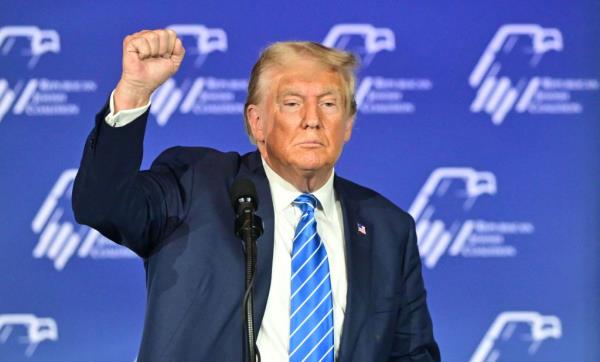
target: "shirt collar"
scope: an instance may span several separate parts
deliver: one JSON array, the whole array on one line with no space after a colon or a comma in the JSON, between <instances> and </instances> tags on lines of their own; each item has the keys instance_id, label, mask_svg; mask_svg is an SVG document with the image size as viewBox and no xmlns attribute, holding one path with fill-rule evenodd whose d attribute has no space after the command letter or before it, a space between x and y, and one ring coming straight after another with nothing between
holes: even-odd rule
<instances>
[{"instance_id":1,"label":"shirt collar","mask_svg":"<svg viewBox=\"0 0 600 362\"><path fill-rule=\"evenodd\" d=\"M262 156L260 157L269 183L275 212L279 212L292 205L292 203L302 192L271 169ZM324 185L320 188L312 193L319 201L320 204L325 215L333 215L333 209L335 206L335 197L333 185L335 170L332 170L332 173Z\"/></svg>"}]
</instances>

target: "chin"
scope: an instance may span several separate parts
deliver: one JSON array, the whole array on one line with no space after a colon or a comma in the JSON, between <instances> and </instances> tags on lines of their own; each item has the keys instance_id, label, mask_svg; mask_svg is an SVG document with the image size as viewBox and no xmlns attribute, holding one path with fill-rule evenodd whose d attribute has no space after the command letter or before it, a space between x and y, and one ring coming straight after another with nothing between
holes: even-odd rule
<instances>
[{"instance_id":1,"label":"chin","mask_svg":"<svg viewBox=\"0 0 600 362\"><path fill-rule=\"evenodd\" d=\"M325 169L331 168L330 164L319 158L310 158L308 159L303 159L296 163L297 167L303 171L307 173L313 173Z\"/></svg>"}]
</instances>

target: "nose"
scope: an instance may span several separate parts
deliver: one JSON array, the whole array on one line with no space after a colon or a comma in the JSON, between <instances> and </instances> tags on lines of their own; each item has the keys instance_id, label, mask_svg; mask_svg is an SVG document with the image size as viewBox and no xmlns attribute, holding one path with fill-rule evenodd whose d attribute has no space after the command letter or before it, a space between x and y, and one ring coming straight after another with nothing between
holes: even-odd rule
<instances>
[{"instance_id":1,"label":"nose","mask_svg":"<svg viewBox=\"0 0 600 362\"><path fill-rule=\"evenodd\" d=\"M321 118L320 111L318 106L318 102L310 101L305 103L303 119L303 125L302 123L303 128L321 128Z\"/></svg>"}]
</instances>

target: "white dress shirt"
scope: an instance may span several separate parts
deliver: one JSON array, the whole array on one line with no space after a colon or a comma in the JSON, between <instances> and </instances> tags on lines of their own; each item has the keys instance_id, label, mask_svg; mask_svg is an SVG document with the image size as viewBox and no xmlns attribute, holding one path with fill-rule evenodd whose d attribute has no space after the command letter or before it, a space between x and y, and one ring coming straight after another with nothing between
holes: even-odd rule
<instances>
[{"instance_id":1,"label":"white dress shirt","mask_svg":"<svg viewBox=\"0 0 600 362\"><path fill-rule=\"evenodd\" d=\"M114 105L114 89L110 96L109 106L110 112L105 118L106 123L113 127L121 127L133 121L142 114L150 107L151 103L150 100L146 105L136 108L124 110L121 110L115 114L114 113L115 106Z\"/></svg>"},{"instance_id":2,"label":"white dress shirt","mask_svg":"<svg viewBox=\"0 0 600 362\"><path fill-rule=\"evenodd\" d=\"M264 169L269 182L273 205L275 226L271 282L265 311L257 339L257 344L263 362L279 362L288 360L290 318L291 260L293 240L296 226L301 216L301 211L291 203L302 193L271 169L266 162L262 159ZM315 213L318 233L322 240L328 255L333 301L334 335L334 349L336 358L338 354L346 306L347 284L343 222L341 205L335 194L333 186L334 170L325 184L312 194L318 199L320 204ZM147 110L151 103L138 108L120 111L114 115L114 90L109 101L110 112L104 120L112 127L121 127L133 121Z\"/></svg>"},{"instance_id":3,"label":"white dress shirt","mask_svg":"<svg viewBox=\"0 0 600 362\"><path fill-rule=\"evenodd\" d=\"M291 269L292 241L294 237L296 227L302 214L299 208L295 207L292 203L301 193L296 188L273 171L263 159L263 166L269 182L273 202L275 231L274 240L272 272L270 288L264 316L258 336L257 343L263 362L287 361L289 348ZM334 337L334 350L337 357L346 306L347 285L342 213L340 201L336 199L333 186L334 171L325 184L313 194L319 201L321 207L317 208L315 215L317 222L317 231L323 242L328 255L333 299Z\"/></svg>"}]
</instances>

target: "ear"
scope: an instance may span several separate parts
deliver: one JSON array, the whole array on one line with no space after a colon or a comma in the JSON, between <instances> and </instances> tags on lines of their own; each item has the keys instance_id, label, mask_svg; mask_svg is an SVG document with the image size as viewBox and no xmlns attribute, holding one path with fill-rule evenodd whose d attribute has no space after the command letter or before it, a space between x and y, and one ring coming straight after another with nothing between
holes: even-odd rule
<instances>
[{"instance_id":1,"label":"ear","mask_svg":"<svg viewBox=\"0 0 600 362\"><path fill-rule=\"evenodd\" d=\"M353 128L354 122L354 117L350 117L345 120L344 138L344 142L348 142L350 140Z\"/></svg>"},{"instance_id":2,"label":"ear","mask_svg":"<svg viewBox=\"0 0 600 362\"><path fill-rule=\"evenodd\" d=\"M260 115L259 107L251 103L246 109L246 116L248 121L248 125L253 136L257 143L264 142L264 124L263 119Z\"/></svg>"}]
</instances>

